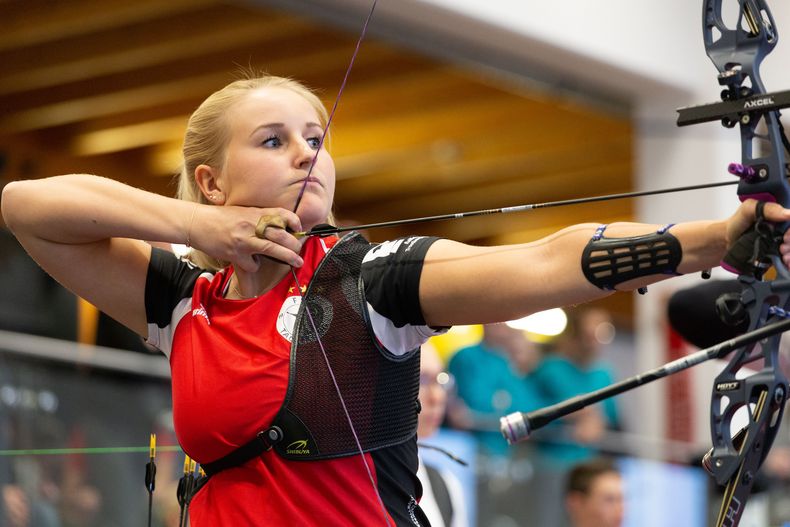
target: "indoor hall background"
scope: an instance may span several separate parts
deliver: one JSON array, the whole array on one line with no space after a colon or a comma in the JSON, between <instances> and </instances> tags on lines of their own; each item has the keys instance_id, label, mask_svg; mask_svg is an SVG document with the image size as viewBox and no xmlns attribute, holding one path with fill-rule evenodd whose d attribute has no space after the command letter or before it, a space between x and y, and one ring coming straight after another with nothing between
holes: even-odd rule
<instances>
[{"instance_id":1,"label":"indoor hall background","mask_svg":"<svg viewBox=\"0 0 790 527\"><path fill-rule=\"evenodd\" d=\"M351 4L311 11L301 2L225 2L209 0L72 1L60 2L34 0L0 2L5 31L0 37L0 182L79 171L105 175L148 190L173 195L181 137L187 116L206 95L250 68L298 78L317 88L328 106L332 105L366 13ZM331 147L338 171L337 216L351 224L627 191L634 188L634 132L630 103L624 97L552 73L547 67L498 55L479 58L484 53L448 42L442 47L391 18L374 18L333 125ZM0 255L11 271L0 276L0 319L3 329L144 350L139 343L58 288L31 263L4 230ZM531 241L569 224L587 221L607 222L634 219L635 204L625 201L368 232L374 241L411 233L443 236L471 243L488 244ZM602 304L616 314L619 327L632 328L632 296L613 295Z\"/></svg>"}]
</instances>

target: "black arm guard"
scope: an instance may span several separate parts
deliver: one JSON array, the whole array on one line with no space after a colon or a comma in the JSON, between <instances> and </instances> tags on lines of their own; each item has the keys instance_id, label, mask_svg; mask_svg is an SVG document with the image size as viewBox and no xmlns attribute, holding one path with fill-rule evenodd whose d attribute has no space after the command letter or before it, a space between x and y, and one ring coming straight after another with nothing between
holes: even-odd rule
<instances>
[{"instance_id":1,"label":"black arm guard","mask_svg":"<svg viewBox=\"0 0 790 527\"><path fill-rule=\"evenodd\" d=\"M656 232L646 235L621 238L606 238L602 235L607 226L603 225L598 228L583 252L581 262L583 273L590 283L601 289L614 290L616 285L636 278L658 274L677 275L676 269L682 258L682 251L679 241L667 231L674 224L669 224Z\"/></svg>"}]
</instances>

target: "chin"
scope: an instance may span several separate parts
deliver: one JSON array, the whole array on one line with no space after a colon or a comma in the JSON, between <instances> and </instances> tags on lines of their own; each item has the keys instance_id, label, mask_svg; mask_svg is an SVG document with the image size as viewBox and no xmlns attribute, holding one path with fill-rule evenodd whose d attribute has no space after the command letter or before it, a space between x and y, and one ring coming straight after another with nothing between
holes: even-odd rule
<instances>
[{"instance_id":1,"label":"chin","mask_svg":"<svg viewBox=\"0 0 790 527\"><path fill-rule=\"evenodd\" d=\"M316 225L328 222L329 211L323 202L320 207L319 207L307 200L305 195L305 198L299 206L296 212L300 219L304 230L309 230Z\"/></svg>"},{"instance_id":2,"label":"chin","mask_svg":"<svg viewBox=\"0 0 790 527\"><path fill-rule=\"evenodd\" d=\"M311 211L307 210L302 212L301 207L297 213L300 218L302 224L303 230L308 231L315 226L321 224L329 223L328 218L328 214L324 212Z\"/></svg>"}]
</instances>

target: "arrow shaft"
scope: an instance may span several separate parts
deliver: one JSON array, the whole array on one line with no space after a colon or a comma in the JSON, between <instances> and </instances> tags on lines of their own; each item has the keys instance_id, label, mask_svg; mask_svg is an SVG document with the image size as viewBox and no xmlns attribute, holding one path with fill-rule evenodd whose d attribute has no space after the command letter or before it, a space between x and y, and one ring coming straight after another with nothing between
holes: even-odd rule
<instances>
[{"instance_id":1,"label":"arrow shaft","mask_svg":"<svg viewBox=\"0 0 790 527\"><path fill-rule=\"evenodd\" d=\"M737 180L722 182L694 185L664 189L630 192L571 199L506 207L437 215L381 222L353 226L324 228L314 231L294 233L297 237L313 235L326 235L358 230L364 230L387 227L416 224L496 214L502 214L532 210L615 200L680 192L727 186L739 184Z\"/></svg>"}]
</instances>

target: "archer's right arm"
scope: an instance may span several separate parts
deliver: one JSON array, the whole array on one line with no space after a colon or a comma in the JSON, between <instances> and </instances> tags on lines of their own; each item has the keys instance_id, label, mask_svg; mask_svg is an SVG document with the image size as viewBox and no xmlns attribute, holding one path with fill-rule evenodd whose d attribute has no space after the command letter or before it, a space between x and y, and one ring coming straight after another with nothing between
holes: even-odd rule
<instances>
[{"instance_id":1,"label":"archer's right arm","mask_svg":"<svg viewBox=\"0 0 790 527\"><path fill-rule=\"evenodd\" d=\"M12 182L4 188L2 196L2 214L7 225L34 260L64 286L141 335L146 336L144 301L145 281L151 249L143 240L184 243L193 204L142 191L105 178L83 175L70 175L44 179Z\"/></svg>"},{"instance_id":2,"label":"archer's right arm","mask_svg":"<svg viewBox=\"0 0 790 527\"><path fill-rule=\"evenodd\" d=\"M5 222L29 253L45 270L66 287L144 337L147 331L144 304L145 283L151 249L145 241L172 243L187 243L213 256L253 270L258 266L253 254L267 254L287 258L299 258L293 251L269 241L256 238L254 232L260 214L271 213L271 209L201 205L146 192L109 179L87 175L68 175L44 179L12 182L3 189L1 210ZM298 219L287 218L294 231L299 228ZM277 213L287 216L290 212L277 209Z\"/></svg>"}]
</instances>

